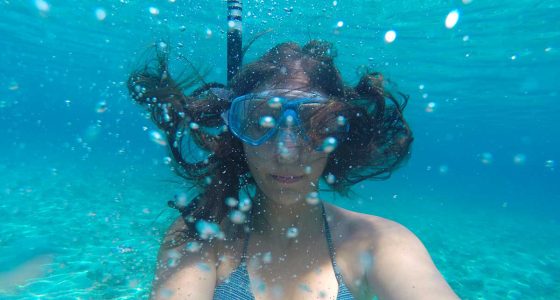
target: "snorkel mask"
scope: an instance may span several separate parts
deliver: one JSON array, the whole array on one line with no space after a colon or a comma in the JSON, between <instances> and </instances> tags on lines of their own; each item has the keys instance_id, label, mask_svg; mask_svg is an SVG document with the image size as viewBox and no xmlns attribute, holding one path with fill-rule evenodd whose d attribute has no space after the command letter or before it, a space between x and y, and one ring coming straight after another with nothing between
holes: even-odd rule
<instances>
[{"instance_id":1,"label":"snorkel mask","mask_svg":"<svg viewBox=\"0 0 560 300\"><path fill-rule=\"evenodd\" d=\"M344 118L328 111L328 105L331 101L316 93L311 93L306 97L281 97L268 92L253 94L249 94L235 98L231 103L230 109L222 114L223 118L233 135L249 145L259 146L269 141L277 134L280 145L286 148L295 148L302 142L311 146L314 150L321 151L325 150L325 139L348 131L349 127Z\"/></svg>"}]
</instances>

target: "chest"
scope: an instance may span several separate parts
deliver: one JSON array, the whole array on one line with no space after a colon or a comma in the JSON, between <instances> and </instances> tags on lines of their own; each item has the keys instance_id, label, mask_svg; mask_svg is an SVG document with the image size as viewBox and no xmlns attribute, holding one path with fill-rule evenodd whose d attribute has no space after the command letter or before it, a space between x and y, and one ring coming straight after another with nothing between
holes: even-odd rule
<instances>
[{"instance_id":1,"label":"chest","mask_svg":"<svg viewBox=\"0 0 560 300\"><path fill-rule=\"evenodd\" d=\"M256 300L267 299L336 299L339 291L339 281L334 270L332 258L326 240L322 239L314 239L319 243L298 246L288 252L272 249L264 243L254 239L248 246L246 266L243 270L239 269L242 245L231 245L223 250L219 258L220 262L217 271L217 284L229 279L233 271L238 275L247 276L251 291ZM338 245L335 258L340 271L342 282L351 293L357 295L363 293L362 288L359 283L361 275L356 272L352 266L356 263L352 258L356 256L351 249ZM334 237L333 241L336 246Z\"/></svg>"}]
</instances>

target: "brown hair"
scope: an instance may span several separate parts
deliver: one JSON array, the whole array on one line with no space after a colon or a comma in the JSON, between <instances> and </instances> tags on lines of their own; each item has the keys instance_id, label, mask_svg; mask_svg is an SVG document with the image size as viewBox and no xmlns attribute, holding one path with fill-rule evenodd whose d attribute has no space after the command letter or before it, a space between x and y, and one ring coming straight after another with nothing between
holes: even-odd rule
<instances>
[{"instance_id":1,"label":"brown hair","mask_svg":"<svg viewBox=\"0 0 560 300\"><path fill-rule=\"evenodd\" d=\"M334 190L345 196L353 185L367 179L386 179L408 157L413 139L411 131L402 114L409 97L399 92L392 93L387 90L387 80L378 72L365 72L355 87L345 85L339 72L334 63L334 50L329 42L313 40L301 47L295 43L282 43L271 49L256 61L248 64L226 85L218 83L207 83L197 74L176 82L169 74L168 55L167 51L157 51L156 59L130 75L128 82L128 87L133 99L148 109L155 124L165 133L176 172L198 188L198 196L188 203L172 201L168 204L180 211L188 224L198 220L206 220L220 224L230 209L223 201L228 197L238 198L241 190L247 190L255 184L250 174L241 142L228 131L220 115L229 108L229 99L249 93L266 83L280 82L290 77L294 62L298 62L308 77L310 87L318 88L330 98L335 99L328 109L337 110L339 115L343 115L349 123L350 132L339 143L335 151L330 154L323 176L334 175L336 180L327 184ZM195 230L189 230L188 236L196 237ZM188 96L182 91L195 88ZM201 153L206 154L205 158L200 157Z\"/></svg>"}]
</instances>

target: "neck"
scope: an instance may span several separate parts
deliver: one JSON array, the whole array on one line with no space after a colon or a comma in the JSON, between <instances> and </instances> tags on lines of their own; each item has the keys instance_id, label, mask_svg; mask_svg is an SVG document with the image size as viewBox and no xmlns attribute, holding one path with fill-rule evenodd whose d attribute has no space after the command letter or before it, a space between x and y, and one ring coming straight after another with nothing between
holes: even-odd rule
<instances>
[{"instance_id":1,"label":"neck","mask_svg":"<svg viewBox=\"0 0 560 300\"><path fill-rule=\"evenodd\" d=\"M288 205L282 205L267 197L258 189L255 199L252 219L253 223L253 232L263 236L269 237L273 240L281 240L290 245L290 240L301 240L306 237L312 236L323 231L322 203L314 205L308 203L304 200ZM289 236L293 228L297 228L297 237L291 239Z\"/></svg>"}]
</instances>

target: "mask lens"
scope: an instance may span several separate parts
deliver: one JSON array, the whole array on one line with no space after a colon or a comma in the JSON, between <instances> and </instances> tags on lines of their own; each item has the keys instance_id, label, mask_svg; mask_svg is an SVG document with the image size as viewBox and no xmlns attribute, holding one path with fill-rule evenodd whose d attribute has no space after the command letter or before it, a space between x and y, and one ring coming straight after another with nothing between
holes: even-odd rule
<instances>
[{"instance_id":1,"label":"mask lens","mask_svg":"<svg viewBox=\"0 0 560 300\"><path fill-rule=\"evenodd\" d=\"M319 148L323 143L326 138L331 137L340 138L342 134L346 133L348 129L348 126L344 117L338 112L333 110L327 103L309 103L300 105L299 115L301 120L303 120L304 127L306 134L315 148Z\"/></svg>"},{"instance_id":2,"label":"mask lens","mask_svg":"<svg viewBox=\"0 0 560 300\"><path fill-rule=\"evenodd\" d=\"M277 123L280 116L281 106L276 103L270 103L270 99L256 98L251 98L240 102L235 110L235 117L239 124L238 130L241 135L254 141L256 141L262 138L277 126Z\"/></svg>"}]
</instances>

